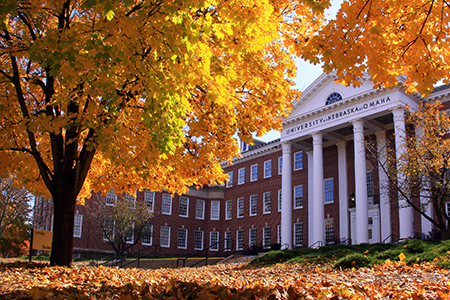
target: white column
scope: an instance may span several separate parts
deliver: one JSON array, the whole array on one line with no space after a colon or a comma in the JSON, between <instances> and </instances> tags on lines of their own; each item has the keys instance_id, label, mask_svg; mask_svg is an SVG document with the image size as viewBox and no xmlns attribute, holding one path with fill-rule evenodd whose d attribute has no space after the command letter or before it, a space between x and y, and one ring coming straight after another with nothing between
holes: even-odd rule
<instances>
[{"instance_id":1,"label":"white column","mask_svg":"<svg viewBox=\"0 0 450 300\"><path fill-rule=\"evenodd\" d=\"M378 165L379 188L380 202L380 210L381 232L381 241L383 241L387 238L392 234L391 223L391 210L389 194L389 180L386 172L388 169L386 138L386 132L383 130L375 133L377 139Z\"/></svg>"},{"instance_id":2,"label":"white column","mask_svg":"<svg viewBox=\"0 0 450 300\"><path fill-rule=\"evenodd\" d=\"M425 214L428 216L432 217L433 215L433 210L432 203L430 200L431 192L428 190L430 186L430 182L428 181L424 181L423 183L424 185L420 193L421 194L420 201L422 206L425 206ZM421 232L424 234L429 234L433 227L432 223L427 219L425 217L421 216ZM420 139L423 135L422 128L418 126L418 127L415 128L415 133L417 138Z\"/></svg>"},{"instance_id":3,"label":"white column","mask_svg":"<svg viewBox=\"0 0 450 300\"><path fill-rule=\"evenodd\" d=\"M347 239L348 237L349 228L348 205L349 198L348 193L347 167L346 154L346 142L345 141L337 143L338 153L338 173L339 195L339 218L340 222L339 226L340 236L341 239Z\"/></svg>"},{"instance_id":4,"label":"white column","mask_svg":"<svg viewBox=\"0 0 450 300\"><path fill-rule=\"evenodd\" d=\"M282 201L281 224L281 244L288 244L290 249L292 246L292 193L292 169L291 146L292 146L290 142L286 142L282 144L282 158L283 162L282 169Z\"/></svg>"},{"instance_id":5,"label":"white column","mask_svg":"<svg viewBox=\"0 0 450 300\"><path fill-rule=\"evenodd\" d=\"M406 152L406 131L404 117L404 110L402 107L398 107L392 110L394 122L396 154L397 166L402 159L402 155ZM400 239L409 238L413 237L413 212L412 207L407 204L406 200L402 199L400 192L398 195L399 213L399 223ZM404 181L405 174L398 172L397 175L398 179L397 179L400 184Z\"/></svg>"},{"instance_id":6,"label":"white column","mask_svg":"<svg viewBox=\"0 0 450 300\"><path fill-rule=\"evenodd\" d=\"M313 152L311 151L307 151L309 152L306 152L308 159L308 224L312 224L308 227L308 246L310 246L314 243L313 240L313 228L312 223L314 211L314 198L313 185L314 187L313 180L314 173L313 158Z\"/></svg>"},{"instance_id":7,"label":"white column","mask_svg":"<svg viewBox=\"0 0 450 300\"><path fill-rule=\"evenodd\" d=\"M313 179L314 207L313 216L312 222L308 223L313 226L313 233L312 242L313 244L321 240L323 246L325 245L324 212L324 185L323 152L322 137L322 133L312 133L313 143L313 166L314 170Z\"/></svg>"},{"instance_id":8,"label":"white column","mask_svg":"<svg viewBox=\"0 0 450 300\"><path fill-rule=\"evenodd\" d=\"M367 189L366 166L365 141L364 134L364 122L361 120L357 120L353 122L354 138L354 151L355 159L354 157L355 171L355 194L356 216L356 244L368 243L368 210Z\"/></svg>"}]
</instances>

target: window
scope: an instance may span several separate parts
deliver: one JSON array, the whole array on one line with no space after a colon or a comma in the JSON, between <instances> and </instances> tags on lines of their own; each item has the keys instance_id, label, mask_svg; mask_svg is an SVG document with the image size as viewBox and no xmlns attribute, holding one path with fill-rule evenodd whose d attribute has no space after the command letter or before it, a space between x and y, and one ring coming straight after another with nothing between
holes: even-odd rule
<instances>
[{"instance_id":1,"label":"window","mask_svg":"<svg viewBox=\"0 0 450 300\"><path fill-rule=\"evenodd\" d=\"M213 232L210 232L210 250L217 251L219 247L218 243L219 241L219 232L215 231L211 231Z\"/></svg>"},{"instance_id":2,"label":"window","mask_svg":"<svg viewBox=\"0 0 450 300\"><path fill-rule=\"evenodd\" d=\"M264 164L264 178L268 178L272 176L272 162L270 159L269 161L265 161Z\"/></svg>"},{"instance_id":3,"label":"window","mask_svg":"<svg viewBox=\"0 0 450 300\"><path fill-rule=\"evenodd\" d=\"M135 225L134 222L133 222L128 229L126 235L126 243L133 243L134 241L134 229Z\"/></svg>"},{"instance_id":4,"label":"window","mask_svg":"<svg viewBox=\"0 0 450 300\"><path fill-rule=\"evenodd\" d=\"M204 219L205 203L205 201L203 200L198 200L197 198L196 205L196 219Z\"/></svg>"},{"instance_id":5,"label":"window","mask_svg":"<svg viewBox=\"0 0 450 300\"><path fill-rule=\"evenodd\" d=\"M257 244L257 229L255 228L250 228L249 231L249 247L256 246Z\"/></svg>"},{"instance_id":6,"label":"window","mask_svg":"<svg viewBox=\"0 0 450 300\"><path fill-rule=\"evenodd\" d=\"M145 202L148 209L152 212L154 211L154 203L155 193L147 190L145 190L144 195L144 202Z\"/></svg>"},{"instance_id":7,"label":"window","mask_svg":"<svg viewBox=\"0 0 450 300\"><path fill-rule=\"evenodd\" d=\"M374 190L373 189L373 174L372 170L366 172L367 186L367 190L368 204L370 205L374 204L373 201Z\"/></svg>"},{"instance_id":8,"label":"window","mask_svg":"<svg viewBox=\"0 0 450 300\"><path fill-rule=\"evenodd\" d=\"M326 101L326 105L330 105L330 104L334 103L343 99L341 95L339 93L335 92L332 93L328 96Z\"/></svg>"},{"instance_id":9,"label":"window","mask_svg":"<svg viewBox=\"0 0 450 300\"><path fill-rule=\"evenodd\" d=\"M264 213L271 213L271 192L265 192L263 195L264 209Z\"/></svg>"},{"instance_id":10,"label":"window","mask_svg":"<svg viewBox=\"0 0 450 300\"><path fill-rule=\"evenodd\" d=\"M326 244L330 244L334 243L334 219L332 218L327 218L329 219L325 219L325 236L326 240L325 242Z\"/></svg>"},{"instance_id":11,"label":"window","mask_svg":"<svg viewBox=\"0 0 450 300\"><path fill-rule=\"evenodd\" d=\"M245 168L242 168L238 170L238 184L240 185L245 183Z\"/></svg>"},{"instance_id":12,"label":"window","mask_svg":"<svg viewBox=\"0 0 450 300\"><path fill-rule=\"evenodd\" d=\"M303 152L301 151L299 152L294 153L294 171L303 169Z\"/></svg>"},{"instance_id":13,"label":"window","mask_svg":"<svg viewBox=\"0 0 450 300\"><path fill-rule=\"evenodd\" d=\"M233 171L231 171L227 173L228 177L228 181L226 183L226 187L232 187L233 185Z\"/></svg>"},{"instance_id":14,"label":"window","mask_svg":"<svg viewBox=\"0 0 450 300\"><path fill-rule=\"evenodd\" d=\"M278 174L281 175L282 173L283 158L281 157L279 157L278 160Z\"/></svg>"},{"instance_id":15,"label":"window","mask_svg":"<svg viewBox=\"0 0 450 300\"><path fill-rule=\"evenodd\" d=\"M277 225L277 243L281 244L281 225Z\"/></svg>"},{"instance_id":16,"label":"window","mask_svg":"<svg viewBox=\"0 0 450 300\"><path fill-rule=\"evenodd\" d=\"M219 220L220 218L220 201L211 201L211 220Z\"/></svg>"},{"instance_id":17,"label":"window","mask_svg":"<svg viewBox=\"0 0 450 300\"><path fill-rule=\"evenodd\" d=\"M170 215L172 210L172 197L168 194L163 194L162 205L161 213L163 214Z\"/></svg>"},{"instance_id":18,"label":"window","mask_svg":"<svg viewBox=\"0 0 450 300\"><path fill-rule=\"evenodd\" d=\"M187 229L183 228L179 228L178 230L178 234L177 247L180 249L186 249L187 247Z\"/></svg>"},{"instance_id":19,"label":"window","mask_svg":"<svg viewBox=\"0 0 450 300\"><path fill-rule=\"evenodd\" d=\"M278 211L281 212L282 210L282 189L279 189L278 192Z\"/></svg>"},{"instance_id":20,"label":"window","mask_svg":"<svg viewBox=\"0 0 450 300\"><path fill-rule=\"evenodd\" d=\"M161 226L160 239L160 243L161 247L170 247L170 234L171 228L167 226Z\"/></svg>"},{"instance_id":21,"label":"window","mask_svg":"<svg viewBox=\"0 0 450 300\"><path fill-rule=\"evenodd\" d=\"M236 239L237 241L236 246L236 250L243 250L243 230L237 230L236 235Z\"/></svg>"},{"instance_id":22,"label":"window","mask_svg":"<svg viewBox=\"0 0 450 300\"><path fill-rule=\"evenodd\" d=\"M103 240L105 241L114 240L115 236L115 221L111 219L107 219L104 221L103 236Z\"/></svg>"},{"instance_id":23,"label":"window","mask_svg":"<svg viewBox=\"0 0 450 300\"><path fill-rule=\"evenodd\" d=\"M116 204L117 196L113 190L109 192L108 191L106 198L106 205L115 206Z\"/></svg>"},{"instance_id":24,"label":"window","mask_svg":"<svg viewBox=\"0 0 450 300\"><path fill-rule=\"evenodd\" d=\"M83 215L77 213L74 217L74 230L73 237L81 237L82 231L82 225Z\"/></svg>"},{"instance_id":25,"label":"window","mask_svg":"<svg viewBox=\"0 0 450 300\"><path fill-rule=\"evenodd\" d=\"M225 234L224 238L228 240L225 241L226 249L224 250L232 250L231 247L232 243L231 238L231 231L226 231Z\"/></svg>"},{"instance_id":26,"label":"window","mask_svg":"<svg viewBox=\"0 0 450 300\"><path fill-rule=\"evenodd\" d=\"M244 215L244 198L242 197L243 198L238 198L237 201L237 218L242 218Z\"/></svg>"},{"instance_id":27,"label":"window","mask_svg":"<svg viewBox=\"0 0 450 300\"><path fill-rule=\"evenodd\" d=\"M153 227L153 225L147 223L147 224L144 225L142 233L142 244L145 245L152 245Z\"/></svg>"},{"instance_id":28,"label":"window","mask_svg":"<svg viewBox=\"0 0 450 300\"><path fill-rule=\"evenodd\" d=\"M189 203L189 198L185 197L180 197L179 200L179 216L182 217L188 217Z\"/></svg>"},{"instance_id":29,"label":"window","mask_svg":"<svg viewBox=\"0 0 450 300\"><path fill-rule=\"evenodd\" d=\"M334 183L333 178L329 178L324 180L325 190L325 203L330 203L334 202Z\"/></svg>"},{"instance_id":30,"label":"window","mask_svg":"<svg viewBox=\"0 0 450 300\"><path fill-rule=\"evenodd\" d=\"M294 246L303 246L303 223L301 222L299 223L294 223Z\"/></svg>"},{"instance_id":31,"label":"window","mask_svg":"<svg viewBox=\"0 0 450 300\"><path fill-rule=\"evenodd\" d=\"M252 182L257 180L258 178L258 164L255 164L251 166L251 174L250 181Z\"/></svg>"},{"instance_id":32,"label":"window","mask_svg":"<svg viewBox=\"0 0 450 300\"><path fill-rule=\"evenodd\" d=\"M230 220L228 219L232 219L232 200L228 200L227 199L226 204L225 219Z\"/></svg>"},{"instance_id":33,"label":"window","mask_svg":"<svg viewBox=\"0 0 450 300\"><path fill-rule=\"evenodd\" d=\"M203 249L203 244L204 232L199 230L196 230L194 233L194 248L195 250L199 250Z\"/></svg>"},{"instance_id":34,"label":"window","mask_svg":"<svg viewBox=\"0 0 450 300\"><path fill-rule=\"evenodd\" d=\"M128 208L133 209L137 208L136 207L136 198L134 196L127 193L125 199L126 197L126 201Z\"/></svg>"},{"instance_id":35,"label":"window","mask_svg":"<svg viewBox=\"0 0 450 300\"><path fill-rule=\"evenodd\" d=\"M294 209L298 209L303 207L303 185L299 185L294 187Z\"/></svg>"},{"instance_id":36,"label":"window","mask_svg":"<svg viewBox=\"0 0 450 300\"><path fill-rule=\"evenodd\" d=\"M250 216L253 216L257 214L257 195L254 195L250 196Z\"/></svg>"},{"instance_id":37,"label":"window","mask_svg":"<svg viewBox=\"0 0 450 300\"><path fill-rule=\"evenodd\" d=\"M266 248L270 248L271 242L271 227L269 226L263 228L263 247Z\"/></svg>"}]
</instances>

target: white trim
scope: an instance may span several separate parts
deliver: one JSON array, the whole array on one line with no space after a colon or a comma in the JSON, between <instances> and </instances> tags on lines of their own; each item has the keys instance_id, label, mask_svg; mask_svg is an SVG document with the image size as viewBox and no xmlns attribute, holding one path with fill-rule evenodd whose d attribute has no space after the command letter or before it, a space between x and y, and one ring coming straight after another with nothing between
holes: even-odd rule
<instances>
[{"instance_id":1,"label":"white trim","mask_svg":"<svg viewBox=\"0 0 450 300\"><path fill-rule=\"evenodd\" d=\"M298 151L293 154L293 171L298 171L303 169L303 151ZM296 155L299 154L301 159L297 160L296 159ZM297 167L296 164L297 162L301 162L301 166Z\"/></svg>"},{"instance_id":2,"label":"white trim","mask_svg":"<svg viewBox=\"0 0 450 300\"><path fill-rule=\"evenodd\" d=\"M225 219L228 220L232 219L232 200L227 200L225 203ZM229 204L230 202L230 206Z\"/></svg>"},{"instance_id":3,"label":"white trim","mask_svg":"<svg viewBox=\"0 0 450 300\"><path fill-rule=\"evenodd\" d=\"M153 225L151 224L147 224L150 228L149 243L144 242L144 236L141 237L141 244L144 245L152 245L153 231Z\"/></svg>"},{"instance_id":4,"label":"white trim","mask_svg":"<svg viewBox=\"0 0 450 300\"><path fill-rule=\"evenodd\" d=\"M246 184L245 183L245 167L238 169L238 185ZM241 172L243 172L243 173L241 177Z\"/></svg>"},{"instance_id":5,"label":"white trim","mask_svg":"<svg viewBox=\"0 0 450 300\"><path fill-rule=\"evenodd\" d=\"M226 181L226 188L229 188L233 186L233 171L231 171L227 173L227 177L228 176L227 178L230 180Z\"/></svg>"},{"instance_id":6,"label":"white trim","mask_svg":"<svg viewBox=\"0 0 450 300\"><path fill-rule=\"evenodd\" d=\"M200 230L195 230L194 233L194 250L202 250L204 246L203 247L204 243L204 231ZM196 247L196 233L201 233L201 247Z\"/></svg>"},{"instance_id":7,"label":"white trim","mask_svg":"<svg viewBox=\"0 0 450 300\"><path fill-rule=\"evenodd\" d=\"M211 201L211 210L210 219L213 220L220 220L220 201L214 200L215 201ZM217 205L216 210L217 210L215 213L215 209L214 206ZM217 216L216 214L217 212Z\"/></svg>"},{"instance_id":8,"label":"white trim","mask_svg":"<svg viewBox=\"0 0 450 300\"><path fill-rule=\"evenodd\" d=\"M182 217L186 217L186 219L189 215L189 199L188 197L180 196L179 199L179 216ZM182 199L185 200L186 200L186 215L181 215L181 203Z\"/></svg>"},{"instance_id":9,"label":"white trim","mask_svg":"<svg viewBox=\"0 0 450 300\"><path fill-rule=\"evenodd\" d=\"M263 195L263 214L270 214L271 212L272 203L271 198L271 191L267 192L264 192ZM266 195L268 195L269 203L269 204L267 207L266 202Z\"/></svg>"},{"instance_id":10,"label":"white trim","mask_svg":"<svg viewBox=\"0 0 450 300\"><path fill-rule=\"evenodd\" d=\"M272 177L272 161L271 159L269 160L264 161L263 166L265 167L263 168L264 174L264 179ZM270 168L271 169L267 168L267 164L270 163ZM269 173L267 172L270 171L270 174L268 175L265 173Z\"/></svg>"},{"instance_id":11,"label":"white trim","mask_svg":"<svg viewBox=\"0 0 450 300\"><path fill-rule=\"evenodd\" d=\"M245 209L245 202L244 197L239 197L237 200L237 218L242 218L244 217ZM242 215L240 216L239 214L242 209ZM242 203L242 205L239 204Z\"/></svg>"},{"instance_id":12,"label":"white trim","mask_svg":"<svg viewBox=\"0 0 450 300\"><path fill-rule=\"evenodd\" d=\"M258 203L258 198L257 194L253 194L255 195L251 195L249 201L249 216L255 216L257 215ZM253 206L255 208L255 212L253 214L252 211Z\"/></svg>"},{"instance_id":13,"label":"white trim","mask_svg":"<svg viewBox=\"0 0 450 300\"><path fill-rule=\"evenodd\" d=\"M180 249L187 249L187 245L188 231L186 228L178 228L177 243L177 248ZM180 241L183 241L181 238L180 240L180 232L184 232L185 236L184 236L184 247L182 246L180 246Z\"/></svg>"},{"instance_id":14,"label":"white trim","mask_svg":"<svg viewBox=\"0 0 450 300\"><path fill-rule=\"evenodd\" d=\"M74 230L73 237L81 238L82 234L82 227L83 219L83 215L81 214L76 213L74 216ZM79 223L78 227L76 224L77 222L77 218L79 218ZM75 229L78 228L79 228L78 232L76 234Z\"/></svg>"},{"instance_id":15,"label":"white trim","mask_svg":"<svg viewBox=\"0 0 450 300\"><path fill-rule=\"evenodd\" d=\"M171 231L171 227L162 225L164 226L161 226L160 235L160 246L166 248L170 248ZM168 234L167 239L167 244L163 244L162 239L163 241L163 228L167 228L168 232L166 233Z\"/></svg>"},{"instance_id":16,"label":"white trim","mask_svg":"<svg viewBox=\"0 0 450 300\"><path fill-rule=\"evenodd\" d=\"M148 191L150 190L145 190L144 193L144 201L149 209L150 212L154 212L155 193L156 192Z\"/></svg>"},{"instance_id":17,"label":"white trim","mask_svg":"<svg viewBox=\"0 0 450 300\"><path fill-rule=\"evenodd\" d=\"M169 194L167 194L163 193L162 198L161 214L167 215L171 215L172 213L172 196ZM166 211L164 211L165 206L168 206L169 210L168 212ZM166 202L169 201L168 203Z\"/></svg>"},{"instance_id":18,"label":"white trim","mask_svg":"<svg viewBox=\"0 0 450 300\"><path fill-rule=\"evenodd\" d=\"M251 164L250 171L250 182L253 182L258 180L258 164L253 164L252 166ZM256 167L256 172L254 172L253 168ZM254 177L255 174L255 179Z\"/></svg>"},{"instance_id":19,"label":"white trim","mask_svg":"<svg viewBox=\"0 0 450 300\"><path fill-rule=\"evenodd\" d=\"M205 200L197 199L196 202L196 211L195 218L198 219L204 220L205 218ZM201 212L202 216L199 215L199 209L201 209ZM198 205L201 204L201 206Z\"/></svg>"}]
</instances>

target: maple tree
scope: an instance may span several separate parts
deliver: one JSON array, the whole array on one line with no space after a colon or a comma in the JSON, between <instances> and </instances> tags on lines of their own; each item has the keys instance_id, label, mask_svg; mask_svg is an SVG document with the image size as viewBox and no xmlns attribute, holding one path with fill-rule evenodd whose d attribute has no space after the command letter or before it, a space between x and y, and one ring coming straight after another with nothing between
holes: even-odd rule
<instances>
[{"instance_id":1,"label":"maple tree","mask_svg":"<svg viewBox=\"0 0 450 300\"><path fill-rule=\"evenodd\" d=\"M277 0L235 1L173 1L47 0L5 0L0 7L0 132L3 138L0 142L0 169L14 173L31 192L53 198L54 208L54 226L51 265L70 265L72 259L74 210L77 199L81 201L93 190L105 193L113 188L118 193L143 189L183 192L188 186L221 183L227 178L220 167L220 161L229 161L239 153L235 134L249 143L253 132L260 136L269 130L281 128L281 117L286 116L299 93L291 89L295 68L291 53L296 44L308 40L322 23L322 11L330 2Z\"/></svg>"},{"instance_id":2,"label":"maple tree","mask_svg":"<svg viewBox=\"0 0 450 300\"><path fill-rule=\"evenodd\" d=\"M433 85L441 80L448 84L450 77L449 51L450 45L450 4L446 1L413 0L409 1L397 0L386 1L382 0L351 0L343 2L334 20L330 20L308 43L301 54L306 59L316 64L322 62L324 71L329 72L335 70L340 82L359 86L361 78L368 74L375 86L388 88L398 85L398 76L405 76L404 85L408 93L418 92L423 96L429 95L433 89Z\"/></svg>"}]
</instances>

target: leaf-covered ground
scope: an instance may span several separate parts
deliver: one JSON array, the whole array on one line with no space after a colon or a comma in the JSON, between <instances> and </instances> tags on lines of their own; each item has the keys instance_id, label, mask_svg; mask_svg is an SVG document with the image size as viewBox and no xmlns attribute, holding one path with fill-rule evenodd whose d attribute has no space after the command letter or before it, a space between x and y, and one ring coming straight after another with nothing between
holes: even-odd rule
<instances>
[{"instance_id":1,"label":"leaf-covered ground","mask_svg":"<svg viewBox=\"0 0 450 300\"><path fill-rule=\"evenodd\" d=\"M341 271L317 265L285 264L257 268L247 267L241 264L211 266L198 268L146 270L136 269L123 269L104 267L50 267L45 264L31 264L20 262L0 264L0 299L182 299L415 299L450 299L450 270L437 267L430 263L408 266L402 263L388 261L384 264L371 268L349 269Z\"/></svg>"}]
</instances>

